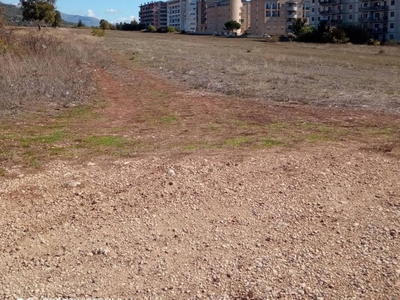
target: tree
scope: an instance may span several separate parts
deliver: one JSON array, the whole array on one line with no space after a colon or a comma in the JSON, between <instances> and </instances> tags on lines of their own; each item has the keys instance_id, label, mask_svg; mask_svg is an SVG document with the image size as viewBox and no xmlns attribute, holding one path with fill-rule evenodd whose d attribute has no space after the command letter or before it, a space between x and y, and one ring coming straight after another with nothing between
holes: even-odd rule
<instances>
[{"instance_id":1,"label":"tree","mask_svg":"<svg viewBox=\"0 0 400 300\"><path fill-rule=\"evenodd\" d=\"M81 27L85 26L85 25L80 18L77 25L77 27Z\"/></svg>"},{"instance_id":2,"label":"tree","mask_svg":"<svg viewBox=\"0 0 400 300\"><path fill-rule=\"evenodd\" d=\"M100 27L103 31L104 30L110 29L110 23L104 19L102 19L101 21L100 19L99 25L100 23Z\"/></svg>"},{"instance_id":3,"label":"tree","mask_svg":"<svg viewBox=\"0 0 400 300\"><path fill-rule=\"evenodd\" d=\"M307 18L297 18L293 21L292 26L292 31L297 37L300 34L301 30L306 24L307 22Z\"/></svg>"},{"instance_id":4,"label":"tree","mask_svg":"<svg viewBox=\"0 0 400 300\"><path fill-rule=\"evenodd\" d=\"M28 21L32 20L37 22L38 29L41 30L41 21L45 21L47 23L53 23L55 16L55 4L56 0L20 0L20 3L22 11L23 19Z\"/></svg>"},{"instance_id":5,"label":"tree","mask_svg":"<svg viewBox=\"0 0 400 300\"><path fill-rule=\"evenodd\" d=\"M57 10L56 9L54 16L54 21L52 25L54 27L61 27L63 20L62 22L61 13Z\"/></svg>"},{"instance_id":6,"label":"tree","mask_svg":"<svg viewBox=\"0 0 400 300\"><path fill-rule=\"evenodd\" d=\"M238 22L234 20L229 20L231 21L227 21L224 25L226 30L230 32L237 30L241 28L241 24Z\"/></svg>"},{"instance_id":7,"label":"tree","mask_svg":"<svg viewBox=\"0 0 400 300\"><path fill-rule=\"evenodd\" d=\"M348 42L349 40L349 38L347 38L344 30L340 28L332 26L323 34L323 38L326 43L343 44Z\"/></svg>"}]
</instances>

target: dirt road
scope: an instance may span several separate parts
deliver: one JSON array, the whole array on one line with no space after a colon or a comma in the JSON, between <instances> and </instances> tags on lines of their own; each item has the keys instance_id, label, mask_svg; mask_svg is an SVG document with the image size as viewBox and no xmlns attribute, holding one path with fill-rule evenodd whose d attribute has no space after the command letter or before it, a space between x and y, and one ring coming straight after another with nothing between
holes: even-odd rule
<instances>
[{"instance_id":1,"label":"dirt road","mask_svg":"<svg viewBox=\"0 0 400 300\"><path fill-rule=\"evenodd\" d=\"M156 77L145 70L132 70L116 66L109 70L95 70L106 106L98 109L99 117L82 124L82 131L118 129L126 138L137 139L146 149L121 157L110 155L77 157L73 160L57 160L49 162L40 172L30 173L16 165L8 170L15 175L0 181L0 299L29 298L37 299L48 298L201 299L400 299L400 180L399 143L395 139L383 144L379 138L369 141L359 130L338 136L332 133L314 142L303 136L311 128L307 124L323 124L332 128L358 128L370 123L377 128L398 127L399 116L363 111L349 111L297 106L271 106L200 91L193 91ZM271 130L272 123L279 138L264 140Z\"/></svg>"}]
</instances>

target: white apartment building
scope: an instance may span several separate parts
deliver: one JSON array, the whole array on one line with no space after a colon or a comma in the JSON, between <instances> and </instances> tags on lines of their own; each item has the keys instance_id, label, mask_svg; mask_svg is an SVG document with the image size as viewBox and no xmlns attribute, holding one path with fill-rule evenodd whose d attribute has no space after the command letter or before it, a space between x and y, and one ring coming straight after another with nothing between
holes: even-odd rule
<instances>
[{"instance_id":1,"label":"white apartment building","mask_svg":"<svg viewBox=\"0 0 400 300\"><path fill-rule=\"evenodd\" d=\"M400 0L315 0L310 0L309 23L316 27L321 20L325 20L332 26L341 24L346 25L359 25L366 29L374 39L393 39L400 40Z\"/></svg>"},{"instance_id":2,"label":"white apartment building","mask_svg":"<svg viewBox=\"0 0 400 300\"><path fill-rule=\"evenodd\" d=\"M187 32L196 32L197 13L196 9L197 9L197 0L169 0L167 3L167 10L168 26L172 26L178 28Z\"/></svg>"}]
</instances>

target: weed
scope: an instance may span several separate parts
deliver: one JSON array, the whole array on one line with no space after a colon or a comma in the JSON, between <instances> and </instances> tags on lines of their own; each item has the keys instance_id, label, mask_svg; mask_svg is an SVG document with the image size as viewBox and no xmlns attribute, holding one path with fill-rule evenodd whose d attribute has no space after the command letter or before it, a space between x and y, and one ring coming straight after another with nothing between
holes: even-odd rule
<instances>
[{"instance_id":1,"label":"weed","mask_svg":"<svg viewBox=\"0 0 400 300\"><path fill-rule=\"evenodd\" d=\"M262 140L262 145L266 147L268 147L281 146L285 144L281 141L282 140L276 139L267 138Z\"/></svg>"},{"instance_id":2,"label":"weed","mask_svg":"<svg viewBox=\"0 0 400 300\"><path fill-rule=\"evenodd\" d=\"M100 146L117 148L121 148L125 146L128 142L129 141L125 138L118 136L103 136L93 135L83 140L86 143L93 145Z\"/></svg>"},{"instance_id":3,"label":"weed","mask_svg":"<svg viewBox=\"0 0 400 300\"><path fill-rule=\"evenodd\" d=\"M225 140L225 144L232 147L239 147L245 144L248 144L252 142L253 140L251 138L245 137L237 137L237 138Z\"/></svg>"},{"instance_id":4,"label":"weed","mask_svg":"<svg viewBox=\"0 0 400 300\"><path fill-rule=\"evenodd\" d=\"M161 118L161 122L164 123L169 123L173 122L178 121L178 117L174 115L170 115L168 116L164 116Z\"/></svg>"}]
</instances>

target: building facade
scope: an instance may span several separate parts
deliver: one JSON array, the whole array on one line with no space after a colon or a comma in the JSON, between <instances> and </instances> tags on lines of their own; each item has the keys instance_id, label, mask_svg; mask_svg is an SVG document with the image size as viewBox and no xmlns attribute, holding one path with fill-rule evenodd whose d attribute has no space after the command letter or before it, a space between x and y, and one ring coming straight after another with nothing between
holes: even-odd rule
<instances>
[{"instance_id":1,"label":"building facade","mask_svg":"<svg viewBox=\"0 0 400 300\"><path fill-rule=\"evenodd\" d=\"M381 40L386 39L393 39L400 40L400 0L389 0L385 1L371 0L311 0L310 5L310 25L318 26L319 22L323 20L327 21L327 24L331 26L338 25L355 25L360 26L367 30L373 38Z\"/></svg>"},{"instance_id":2,"label":"building facade","mask_svg":"<svg viewBox=\"0 0 400 300\"><path fill-rule=\"evenodd\" d=\"M197 25L197 4L196 0L169 0L167 3L167 8L168 26L172 26L186 32L195 32Z\"/></svg>"},{"instance_id":3,"label":"building facade","mask_svg":"<svg viewBox=\"0 0 400 300\"><path fill-rule=\"evenodd\" d=\"M253 0L251 7L251 16L250 31L251 35L261 36L266 35L283 35L291 32L291 29L293 21L298 18L309 18L309 1L299 0Z\"/></svg>"},{"instance_id":4,"label":"building facade","mask_svg":"<svg viewBox=\"0 0 400 300\"><path fill-rule=\"evenodd\" d=\"M206 0L200 0L197 4L197 32L208 34L227 34L224 24L228 21L234 20L240 23L242 27L235 32L239 35L245 32L250 27L250 12L251 2L238 0L224 0L220 1Z\"/></svg>"},{"instance_id":5,"label":"building facade","mask_svg":"<svg viewBox=\"0 0 400 300\"><path fill-rule=\"evenodd\" d=\"M162 1L152 2L140 5L139 17L139 23L144 24L147 28L147 26L152 25L156 27L156 29L163 29L167 28L168 24L167 19L167 3Z\"/></svg>"}]
</instances>

